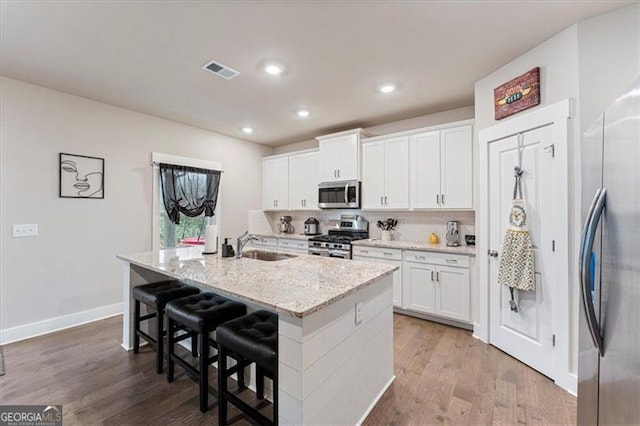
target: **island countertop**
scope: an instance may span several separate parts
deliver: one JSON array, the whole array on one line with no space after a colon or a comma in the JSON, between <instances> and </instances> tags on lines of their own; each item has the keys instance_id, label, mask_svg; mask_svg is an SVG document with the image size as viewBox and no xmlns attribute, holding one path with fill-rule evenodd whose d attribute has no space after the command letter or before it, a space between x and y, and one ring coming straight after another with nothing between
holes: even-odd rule
<instances>
[{"instance_id":1,"label":"island countertop","mask_svg":"<svg viewBox=\"0 0 640 426\"><path fill-rule=\"evenodd\" d=\"M278 261L266 261L247 258L223 258L218 255L202 256L202 247L186 247L116 256L122 260L200 287L208 287L223 294L253 303L276 312L300 318L307 316L392 273L399 268L389 265L299 254L292 258Z\"/></svg>"}]
</instances>

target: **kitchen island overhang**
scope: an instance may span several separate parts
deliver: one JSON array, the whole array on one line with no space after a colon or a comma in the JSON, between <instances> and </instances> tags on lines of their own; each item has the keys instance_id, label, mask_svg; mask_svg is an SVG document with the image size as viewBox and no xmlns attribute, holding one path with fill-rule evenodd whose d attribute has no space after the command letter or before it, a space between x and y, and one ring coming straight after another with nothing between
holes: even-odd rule
<instances>
[{"instance_id":1,"label":"kitchen island overhang","mask_svg":"<svg viewBox=\"0 0 640 426\"><path fill-rule=\"evenodd\" d=\"M392 274L398 267L388 265L304 255L273 262L244 258L239 259L202 256L200 247L172 249L118 256L124 263L123 277L124 291L123 349L131 350L133 341L133 310L132 287L168 279L177 279L206 291L212 291L247 304L249 310L266 309L278 313L279 361L279 424L357 424L362 422L393 380L393 335ZM252 370L248 375L252 384L255 376Z\"/></svg>"}]
</instances>

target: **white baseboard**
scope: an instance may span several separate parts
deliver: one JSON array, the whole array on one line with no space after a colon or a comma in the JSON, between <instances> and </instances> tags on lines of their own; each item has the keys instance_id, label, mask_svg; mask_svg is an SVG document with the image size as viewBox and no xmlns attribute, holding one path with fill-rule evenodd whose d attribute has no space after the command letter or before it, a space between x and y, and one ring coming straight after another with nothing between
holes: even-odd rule
<instances>
[{"instance_id":1,"label":"white baseboard","mask_svg":"<svg viewBox=\"0 0 640 426\"><path fill-rule=\"evenodd\" d=\"M574 396L577 396L577 387L578 379L576 374L572 373L566 373L563 378L555 381L556 385L561 387Z\"/></svg>"},{"instance_id":2,"label":"white baseboard","mask_svg":"<svg viewBox=\"0 0 640 426\"><path fill-rule=\"evenodd\" d=\"M0 329L0 344L4 345L61 330L73 327L117 315L122 314L123 304L118 302L117 304L105 306L89 310L58 317L6 329Z\"/></svg>"},{"instance_id":3,"label":"white baseboard","mask_svg":"<svg viewBox=\"0 0 640 426\"><path fill-rule=\"evenodd\" d=\"M358 422L356 423L358 426L363 424L366 419L370 413L377 404L387 390L391 385L395 379L397 377L394 375L381 390L369 407L367 409Z\"/></svg>"}]
</instances>

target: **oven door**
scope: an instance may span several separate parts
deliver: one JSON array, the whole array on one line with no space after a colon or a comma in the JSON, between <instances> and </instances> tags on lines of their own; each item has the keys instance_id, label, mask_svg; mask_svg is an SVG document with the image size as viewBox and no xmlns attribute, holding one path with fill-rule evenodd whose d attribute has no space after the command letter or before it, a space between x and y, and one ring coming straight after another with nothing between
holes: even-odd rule
<instances>
[{"instance_id":1,"label":"oven door","mask_svg":"<svg viewBox=\"0 0 640 426\"><path fill-rule=\"evenodd\" d=\"M346 259L351 259L351 253L350 251L340 250L333 250L329 249L328 252L328 256L330 257Z\"/></svg>"},{"instance_id":2,"label":"oven door","mask_svg":"<svg viewBox=\"0 0 640 426\"><path fill-rule=\"evenodd\" d=\"M332 182L319 184L318 193L318 206L323 209L338 208L347 208L351 209L360 208L360 181L344 181L342 182Z\"/></svg>"},{"instance_id":3,"label":"oven door","mask_svg":"<svg viewBox=\"0 0 640 426\"><path fill-rule=\"evenodd\" d=\"M308 247L308 254L311 255L321 256L325 257L329 257L330 256L329 251L329 249L322 247Z\"/></svg>"}]
</instances>

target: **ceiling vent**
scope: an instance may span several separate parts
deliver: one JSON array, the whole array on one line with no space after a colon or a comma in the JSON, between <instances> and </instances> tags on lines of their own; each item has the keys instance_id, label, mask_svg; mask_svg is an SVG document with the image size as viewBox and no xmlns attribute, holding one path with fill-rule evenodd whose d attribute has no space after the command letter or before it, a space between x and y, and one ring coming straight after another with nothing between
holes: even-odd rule
<instances>
[{"instance_id":1,"label":"ceiling vent","mask_svg":"<svg viewBox=\"0 0 640 426\"><path fill-rule=\"evenodd\" d=\"M230 79L238 75L239 72L229 67L214 61L209 61L201 67L210 72L226 79Z\"/></svg>"}]
</instances>

